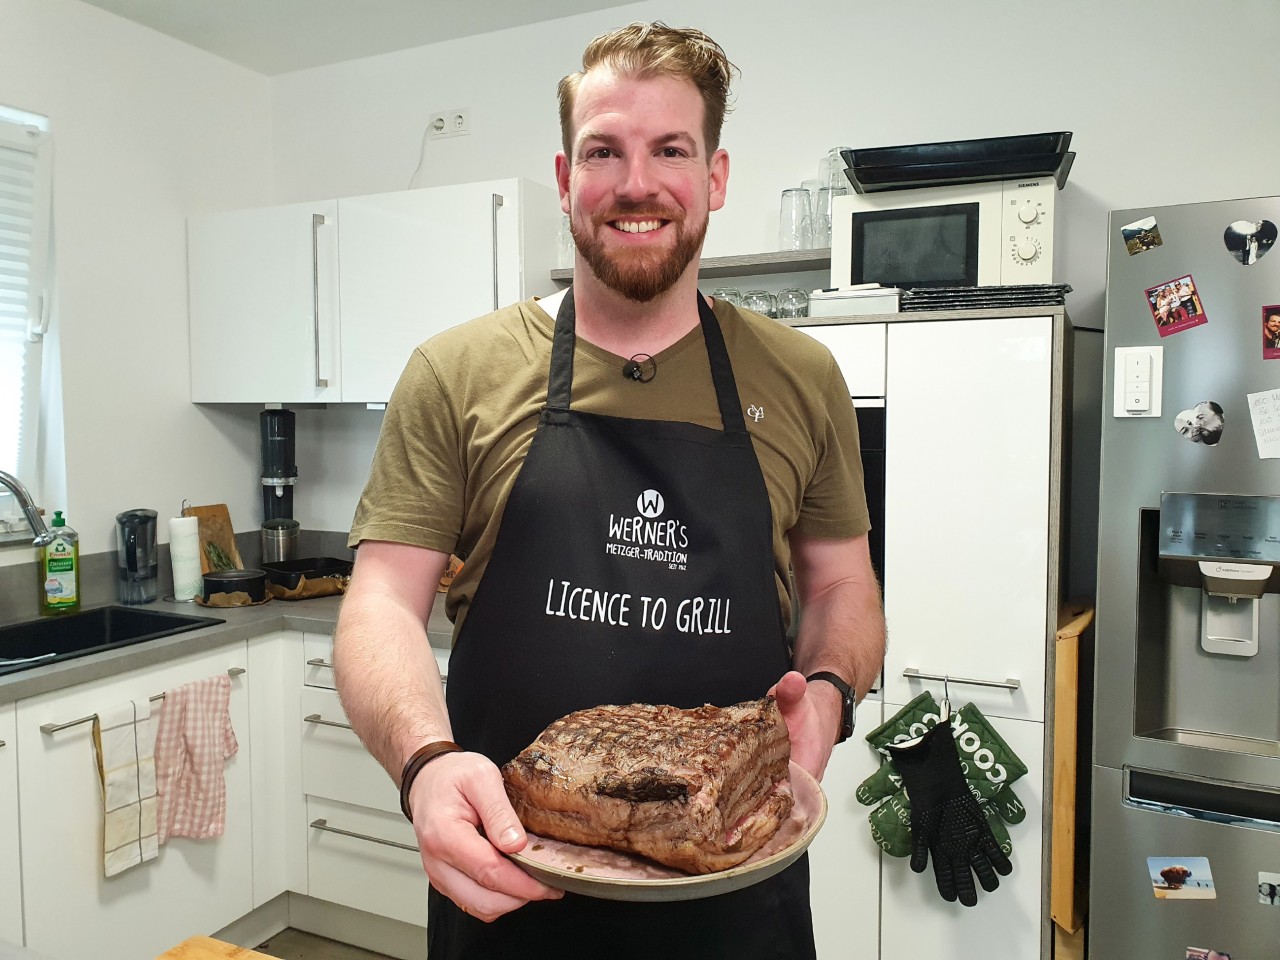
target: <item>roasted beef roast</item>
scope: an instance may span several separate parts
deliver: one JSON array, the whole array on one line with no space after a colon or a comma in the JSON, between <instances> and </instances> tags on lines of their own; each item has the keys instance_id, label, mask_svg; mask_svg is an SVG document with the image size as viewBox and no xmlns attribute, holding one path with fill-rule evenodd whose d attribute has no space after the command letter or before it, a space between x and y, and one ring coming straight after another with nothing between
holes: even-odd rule
<instances>
[{"instance_id":1,"label":"roasted beef roast","mask_svg":"<svg viewBox=\"0 0 1280 960\"><path fill-rule=\"evenodd\" d=\"M607 847L641 855L689 873L708 873L739 865L770 839L791 812L793 801L789 778L790 745L785 722L772 696L723 708L709 705L693 709L648 704L606 705L576 712L551 723L533 743L502 768L507 793L523 825L537 835L584 845Z\"/></svg>"}]
</instances>

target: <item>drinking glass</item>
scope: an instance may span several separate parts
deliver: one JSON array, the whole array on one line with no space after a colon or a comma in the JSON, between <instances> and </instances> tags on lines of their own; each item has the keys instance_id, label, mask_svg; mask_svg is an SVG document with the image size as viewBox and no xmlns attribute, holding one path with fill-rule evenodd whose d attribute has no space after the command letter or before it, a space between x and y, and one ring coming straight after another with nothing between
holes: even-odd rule
<instances>
[{"instance_id":1,"label":"drinking glass","mask_svg":"<svg viewBox=\"0 0 1280 960\"><path fill-rule=\"evenodd\" d=\"M737 306L741 305L742 301L742 295L740 291L734 288L728 287L717 287L710 292L710 296L718 300Z\"/></svg>"},{"instance_id":2,"label":"drinking glass","mask_svg":"<svg viewBox=\"0 0 1280 960\"><path fill-rule=\"evenodd\" d=\"M834 191L829 187L821 187L815 192L813 202L813 209L811 217L811 229L812 247L816 249L831 247L831 203Z\"/></svg>"},{"instance_id":3,"label":"drinking glass","mask_svg":"<svg viewBox=\"0 0 1280 960\"><path fill-rule=\"evenodd\" d=\"M808 190L798 187L786 189L782 192L779 227L779 250L801 250L810 248L810 222L811 200Z\"/></svg>"},{"instance_id":4,"label":"drinking glass","mask_svg":"<svg viewBox=\"0 0 1280 960\"><path fill-rule=\"evenodd\" d=\"M777 316L777 301L773 294L762 289L748 291L744 294L741 305L744 309L748 309L772 318Z\"/></svg>"},{"instance_id":5,"label":"drinking glass","mask_svg":"<svg viewBox=\"0 0 1280 960\"><path fill-rule=\"evenodd\" d=\"M807 317L809 299L804 290L797 288L786 288L778 294L777 319L789 319Z\"/></svg>"},{"instance_id":6,"label":"drinking glass","mask_svg":"<svg viewBox=\"0 0 1280 960\"><path fill-rule=\"evenodd\" d=\"M575 258L576 248L570 226L570 219L568 215L562 215L557 237L557 266L561 268L571 268L575 266Z\"/></svg>"}]
</instances>

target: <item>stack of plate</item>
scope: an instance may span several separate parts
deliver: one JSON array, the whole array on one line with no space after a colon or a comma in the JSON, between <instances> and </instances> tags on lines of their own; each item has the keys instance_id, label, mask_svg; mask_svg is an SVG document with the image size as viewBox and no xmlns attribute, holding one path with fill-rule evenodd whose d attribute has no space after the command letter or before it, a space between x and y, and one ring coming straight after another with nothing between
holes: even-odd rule
<instances>
[{"instance_id":1,"label":"stack of plate","mask_svg":"<svg viewBox=\"0 0 1280 960\"><path fill-rule=\"evenodd\" d=\"M1030 284L1026 285L924 288L901 291L900 310L904 312L969 309L1010 308L1064 305L1065 297L1072 289L1069 284Z\"/></svg>"},{"instance_id":2,"label":"stack of plate","mask_svg":"<svg viewBox=\"0 0 1280 960\"><path fill-rule=\"evenodd\" d=\"M1055 132L968 140L844 150L840 152L847 166L846 175L858 194L1000 180L1054 177L1059 189L1064 186L1075 156L1069 149L1072 132Z\"/></svg>"}]
</instances>

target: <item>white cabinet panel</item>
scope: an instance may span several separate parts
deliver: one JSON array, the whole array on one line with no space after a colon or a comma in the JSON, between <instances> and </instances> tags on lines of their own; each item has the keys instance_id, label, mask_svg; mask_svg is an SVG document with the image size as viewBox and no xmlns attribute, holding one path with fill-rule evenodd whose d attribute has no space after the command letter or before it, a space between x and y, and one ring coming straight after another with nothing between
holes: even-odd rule
<instances>
[{"instance_id":1,"label":"white cabinet panel","mask_svg":"<svg viewBox=\"0 0 1280 960\"><path fill-rule=\"evenodd\" d=\"M191 375L192 402L329 402L341 399L338 314L337 204L335 200L195 216L188 223L188 263Z\"/></svg>"},{"instance_id":2,"label":"white cabinet panel","mask_svg":"<svg viewBox=\"0 0 1280 960\"><path fill-rule=\"evenodd\" d=\"M904 669L982 680L1018 680L1019 690L952 685L952 699L973 700L986 715L1043 720L1045 656L1047 629L1052 358L1052 317L897 323L889 329L886 408L885 603L890 640L885 660L885 700L905 703L936 682L904 679Z\"/></svg>"},{"instance_id":3,"label":"white cabinet panel","mask_svg":"<svg viewBox=\"0 0 1280 960\"><path fill-rule=\"evenodd\" d=\"M196 932L217 930L245 915L253 908L252 832L247 673L232 680L230 714L240 751L225 763L226 831L221 838L202 840L174 838L160 848L158 857L107 880L103 872L102 799L89 721L52 733L41 732L41 724L66 724L129 700L147 698L183 684L246 666L246 644L240 643L17 702L19 786L26 947L51 957L126 960L155 956Z\"/></svg>"},{"instance_id":4,"label":"white cabinet panel","mask_svg":"<svg viewBox=\"0 0 1280 960\"><path fill-rule=\"evenodd\" d=\"M16 720L16 707L12 704L0 705L0 892L0 941L19 945L23 943L19 829L18 818L18 782Z\"/></svg>"},{"instance_id":5,"label":"white cabinet panel","mask_svg":"<svg viewBox=\"0 0 1280 960\"><path fill-rule=\"evenodd\" d=\"M885 395L886 375L886 323L860 323L856 324L806 325L797 328L827 346L835 358L852 397L881 397Z\"/></svg>"},{"instance_id":6,"label":"white cabinet panel","mask_svg":"<svg viewBox=\"0 0 1280 960\"><path fill-rule=\"evenodd\" d=\"M303 789L307 795L328 798L401 815L397 788L388 775L367 750L349 725L336 691L306 686L302 692L302 771Z\"/></svg>"},{"instance_id":7,"label":"white cabinet panel","mask_svg":"<svg viewBox=\"0 0 1280 960\"><path fill-rule=\"evenodd\" d=\"M859 784L879 767L879 758L862 737L881 723L881 702L867 699L857 707L856 731L852 739L834 749L821 784L828 803L828 818L810 847L811 902L818 960L876 957L878 949L880 883L880 850L871 837L867 817L872 808L859 804L854 795Z\"/></svg>"},{"instance_id":8,"label":"white cabinet panel","mask_svg":"<svg viewBox=\"0 0 1280 960\"><path fill-rule=\"evenodd\" d=\"M885 960L913 957L935 960L966 960L985 955L1015 958L1033 958L1041 955L1042 907L1042 794L1044 724L1028 721L992 719L992 726L1028 767L1028 773L1012 787L1027 809L1027 816L1021 824L1008 826L1013 849L1013 874L1000 879L1000 887L991 893L978 889L978 904L971 908L942 900L936 887L931 863L922 875L911 872L908 859L885 856L882 869L881 956ZM903 705L885 703L885 716L893 716Z\"/></svg>"},{"instance_id":9,"label":"white cabinet panel","mask_svg":"<svg viewBox=\"0 0 1280 960\"><path fill-rule=\"evenodd\" d=\"M390 814L310 797L307 802L309 879L308 890L310 896L420 926L426 926L428 883L412 826L399 812ZM317 820L324 820L324 826L346 832L340 833L320 829Z\"/></svg>"}]
</instances>

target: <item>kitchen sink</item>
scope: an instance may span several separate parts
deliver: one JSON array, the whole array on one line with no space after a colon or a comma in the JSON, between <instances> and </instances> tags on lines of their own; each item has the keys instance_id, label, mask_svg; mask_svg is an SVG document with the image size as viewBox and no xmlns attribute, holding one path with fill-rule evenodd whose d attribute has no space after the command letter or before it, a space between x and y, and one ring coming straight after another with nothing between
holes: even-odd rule
<instances>
[{"instance_id":1,"label":"kitchen sink","mask_svg":"<svg viewBox=\"0 0 1280 960\"><path fill-rule=\"evenodd\" d=\"M0 675L11 673L138 643L225 622L218 618L169 613L122 606L106 606L8 625L0 626Z\"/></svg>"}]
</instances>

